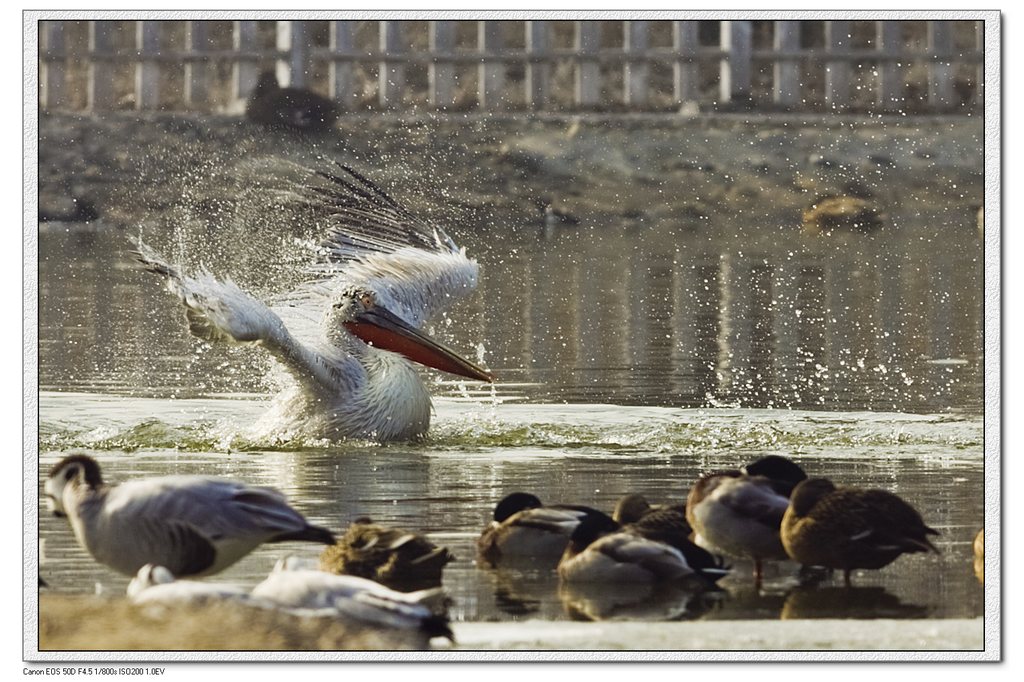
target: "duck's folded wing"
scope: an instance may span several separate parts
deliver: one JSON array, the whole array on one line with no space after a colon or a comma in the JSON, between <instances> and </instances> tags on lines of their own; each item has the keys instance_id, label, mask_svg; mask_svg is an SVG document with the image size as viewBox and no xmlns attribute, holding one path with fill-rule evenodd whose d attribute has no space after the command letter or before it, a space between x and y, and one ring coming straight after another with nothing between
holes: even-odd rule
<instances>
[{"instance_id":1,"label":"duck's folded wing","mask_svg":"<svg viewBox=\"0 0 1024 682\"><path fill-rule=\"evenodd\" d=\"M660 579L672 579L690 574L692 571L679 551L665 544L649 540L626 533L619 533L600 541L596 547L615 561L622 564L631 564L641 567Z\"/></svg>"},{"instance_id":2,"label":"duck's folded wing","mask_svg":"<svg viewBox=\"0 0 1024 682\"><path fill-rule=\"evenodd\" d=\"M778 494L768 485L737 485L727 494L718 499L735 514L740 517L760 524L770 528L776 528L780 526L788 504L788 499Z\"/></svg>"},{"instance_id":3,"label":"duck's folded wing","mask_svg":"<svg viewBox=\"0 0 1024 682\"><path fill-rule=\"evenodd\" d=\"M509 519L506 524L511 527L528 528L569 536L578 525L585 512L551 507L542 507L522 511Z\"/></svg>"},{"instance_id":4,"label":"duck's folded wing","mask_svg":"<svg viewBox=\"0 0 1024 682\"><path fill-rule=\"evenodd\" d=\"M283 298L280 304L285 307L324 308L339 281L370 286L377 292L383 304L413 326L421 326L425 321L474 289L477 283L478 268L441 228L426 223L369 180L349 167L340 164L328 170L314 171L309 183L299 191L306 205L327 224L326 234L320 244L320 261L310 269L311 281Z\"/></svg>"}]
</instances>

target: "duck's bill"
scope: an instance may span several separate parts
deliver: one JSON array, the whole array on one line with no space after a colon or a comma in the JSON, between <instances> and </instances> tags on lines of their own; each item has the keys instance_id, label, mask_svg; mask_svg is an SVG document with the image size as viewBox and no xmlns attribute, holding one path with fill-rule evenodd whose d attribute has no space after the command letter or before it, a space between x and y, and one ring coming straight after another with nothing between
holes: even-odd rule
<instances>
[{"instance_id":1,"label":"duck's bill","mask_svg":"<svg viewBox=\"0 0 1024 682\"><path fill-rule=\"evenodd\" d=\"M366 343L380 349L398 353L417 363L442 371L485 382L493 382L494 378L491 373L414 328L386 309L378 305L357 315L355 320L343 323L347 330Z\"/></svg>"}]
</instances>

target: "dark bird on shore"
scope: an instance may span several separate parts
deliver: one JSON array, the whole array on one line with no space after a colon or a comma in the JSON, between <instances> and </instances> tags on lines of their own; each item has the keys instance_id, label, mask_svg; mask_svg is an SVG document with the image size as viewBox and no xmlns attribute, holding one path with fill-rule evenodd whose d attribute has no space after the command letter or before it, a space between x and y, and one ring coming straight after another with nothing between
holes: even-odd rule
<instances>
[{"instance_id":1,"label":"dark bird on shore","mask_svg":"<svg viewBox=\"0 0 1024 682\"><path fill-rule=\"evenodd\" d=\"M58 222L81 223L89 223L98 219L99 214L93 202L87 198L81 197L75 197L71 200L73 205L69 210L61 211L48 210L44 208L39 208L38 218L39 222Z\"/></svg>"},{"instance_id":2,"label":"dark bird on shore","mask_svg":"<svg viewBox=\"0 0 1024 682\"><path fill-rule=\"evenodd\" d=\"M246 116L251 121L271 126L279 126L312 131L323 131L331 129L339 115L338 107L334 102L309 90L288 87L280 88L274 71L267 71L262 73L249 98L246 109Z\"/></svg>"},{"instance_id":3,"label":"dark bird on shore","mask_svg":"<svg viewBox=\"0 0 1024 682\"><path fill-rule=\"evenodd\" d=\"M320 568L331 573L356 576L371 579L393 589L404 591L412 591L441 586L443 567L455 558L446 548L437 546L422 535L395 528L389 528L373 523L368 517L360 517L353 522L344 535L333 545L324 550L320 558Z\"/></svg>"},{"instance_id":4,"label":"dark bird on shore","mask_svg":"<svg viewBox=\"0 0 1024 682\"><path fill-rule=\"evenodd\" d=\"M939 533L925 524L921 516L913 507L896 495L883 490L846 487L837 488L829 479L815 478L801 482L794 490L781 527L782 542L790 558L807 566L820 566L843 570L845 584L850 585L850 574L853 569L880 569L906 553L939 552L927 537Z\"/></svg>"},{"instance_id":5,"label":"dark bird on shore","mask_svg":"<svg viewBox=\"0 0 1024 682\"><path fill-rule=\"evenodd\" d=\"M695 483L688 496L686 506L686 517L694 531L694 542L710 552L736 558L753 560L755 585L760 588L763 577L763 561L768 560L783 560L788 558L779 536L779 529L789 503L789 496L795 485L807 477L798 465L787 458L770 454L740 469L718 471L704 475Z\"/></svg>"}]
</instances>

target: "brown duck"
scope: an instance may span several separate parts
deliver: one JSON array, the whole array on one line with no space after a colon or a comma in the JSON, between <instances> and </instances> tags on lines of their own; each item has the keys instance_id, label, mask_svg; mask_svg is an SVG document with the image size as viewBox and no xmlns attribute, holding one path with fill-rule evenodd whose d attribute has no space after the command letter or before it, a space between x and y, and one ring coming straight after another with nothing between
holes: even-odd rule
<instances>
[{"instance_id":1,"label":"brown duck","mask_svg":"<svg viewBox=\"0 0 1024 682\"><path fill-rule=\"evenodd\" d=\"M337 574L357 576L373 580L393 589L404 591L416 591L441 585L443 567L455 558L446 548L436 546L422 535L395 528L389 528L373 523L367 516L356 519L337 543L325 549L320 558L320 569Z\"/></svg>"},{"instance_id":2,"label":"brown duck","mask_svg":"<svg viewBox=\"0 0 1024 682\"><path fill-rule=\"evenodd\" d=\"M898 496L883 490L846 487L838 488L828 479L813 478L796 485L783 519L780 534L784 548L792 559L807 566L820 566L843 570L845 584L850 585L850 572L856 568L881 569L904 553L939 552L927 537L939 533L926 525L918 512Z\"/></svg>"}]
</instances>

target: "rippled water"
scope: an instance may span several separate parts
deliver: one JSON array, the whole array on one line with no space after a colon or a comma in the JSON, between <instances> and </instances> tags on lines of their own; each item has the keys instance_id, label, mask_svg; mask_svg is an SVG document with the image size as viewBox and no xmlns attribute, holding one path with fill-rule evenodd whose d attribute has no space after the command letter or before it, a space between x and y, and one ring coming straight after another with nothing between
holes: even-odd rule
<instances>
[{"instance_id":1,"label":"rippled water","mask_svg":"<svg viewBox=\"0 0 1024 682\"><path fill-rule=\"evenodd\" d=\"M255 350L210 348L189 337L170 295L124 260L124 236L110 231L43 231L40 236L40 471L71 451L95 455L110 481L175 472L217 474L280 487L312 520L338 529L360 515L426 532L459 558L444 573L458 620L629 617L656 620L672 618L971 617L982 614L982 590L972 573L970 544L982 521L983 477L980 265L971 250L917 237L896 244L865 238L810 244L781 237L774 245L707 240L685 232L641 239L627 227L609 226L599 241L576 234L513 230L498 235L468 234L463 240L484 264L481 293L433 331L459 349L481 348L501 383L492 391L437 377L434 425L426 442L403 445L258 440L246 433L266 405L265 360ZM585 503L609 509L623 492L640 491L655 502L680 500L701 470L740 464L768 451L793 456L811 473L853 485L885 487L908 499L939 532L941 555L905 556L884 570L856 575L854 592L833 581L814 589L797 589L793 563L772 566L763 593L753 591L749 565L737 561L721 595L660 594L645 598L561 592L553 573L509 573L477 569L472 545L498 499L514 490L532 490L545 501ZM42 575L60 592L122 591L127 580L97 565L75 544L66 522L41 514ZM311 545L264 546L215 579L255 584L284 551L313 556Z\"/></svg>"}]
</instances>

